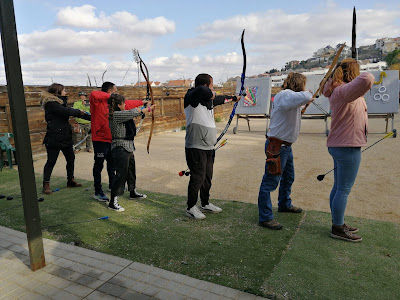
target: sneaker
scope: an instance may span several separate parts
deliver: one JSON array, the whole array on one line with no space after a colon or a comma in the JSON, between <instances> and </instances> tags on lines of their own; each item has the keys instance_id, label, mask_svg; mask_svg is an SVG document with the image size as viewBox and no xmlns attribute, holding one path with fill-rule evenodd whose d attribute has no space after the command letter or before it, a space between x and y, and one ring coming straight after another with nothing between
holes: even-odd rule
<instances>
[{"instance_id":1,"label":"sneaker","mask_svg":"<svg viewBox=\"0 0 400 300\"><path fill-rule=\"evenodd\" d=\"M198 208L196 205L189 209L186 209L186 216L190 217L191 218L201 220L201 219L205 219L206 217Z\"/></svg>"},{"instance_id":2,"label":"sneaker","mask_svg":"<svg viewBox=\"0 0 400 300\"><path fill-rule=\"evenodd\" d=\"M282 224L273 219L267 221L263 221L259 222L259 226L275 230L279 230L283 228Z\"/></svg>"},{"instance_id":3,"label":"sneaker","mask_svg":"<svg viewBox=\"0 0 400 300\"><path fill-rule=\"evenodd\" d=\"M85 150L89 153L93 153L93 151L94 150L90 149Z\"/></svg>"},{"instance_id":4,"label":"sneaker","mask_svg":"<svg viewBox=\"0 0 400 300\"><path fill-rule=\"evenodd\" d=\"M142 199L147 198L147 195L143 194L137 192L136 189L132 191L131 190L129 198L131 199L144 198Z\"/></svg>"},{"instance_id":5,"label":"sneaker","mask_svg":"<svg viewBox=\"0 0 400 300\"><path fill-rule=\"evenodd\" d=\"M351 242L361 242L362 240L363 239L359 236L349 231L348 226L342 225L340 226L332 225L331 236L332 238L339 239Z\"/></svg>"},{"instance_id":6,"label":"sneaker","mask_svg":"<svg viewBox=\"0 0 400 300\"><path fill-rule=\"evenodd\" d=\"M201 211L206 212L214 213L218 213L222 212L222 209L221 208L214 205L210 203L208 204L200 207Z\"/></svg>"},{"instance_id":7,"label":"sneaker","mask_svg":"<svg viewBox=\"0 0 400 300\"><path fill-rule=\"evenodd\" d=\"M113 201L110 201L110 203L108 207L108 208L118 212L122 212L126 210L125 209L119 205L117 199L118 199L117 195L116 197L114 197Z\"/></svg>"},{"instance_id":8,"label":"sneaker","mask_svg":"<svg viewBox=\"0 0 400 300\"><path fill-rule=\"evenodd\" d=\"M302 211L302 209L300 207L292 206L290 208L284 207L278 207L278 212L282 212L297 213L301 213Z\"/></svg>"},{"instance_id":9,"label":"sneaker","mask_svg":"<svg viewBox=\"0 0 400 300\"><path fill-rule=\"evenodd\" d=\"M109 198L105 195L103 191L102 191L98 193L97 192L94 196L94 199L96 199L101 202L105 202L109 201Z\"/></svg>"}]
</instances>

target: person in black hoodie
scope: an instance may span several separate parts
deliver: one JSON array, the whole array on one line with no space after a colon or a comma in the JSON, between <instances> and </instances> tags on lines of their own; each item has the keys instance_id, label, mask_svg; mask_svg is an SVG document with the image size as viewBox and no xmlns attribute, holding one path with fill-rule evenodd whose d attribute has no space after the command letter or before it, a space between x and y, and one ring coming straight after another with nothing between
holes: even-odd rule
<instances>
[{"instance_id":1,"label":"person in black hoodie","mask_svg":"<svg viewBox=\"0 0 400 300\"><path fill-rule=\"evenodd\" d=\"M78 187L83 186L74 180L74 167L75 155L73 149L72 129L68 121L70 116L77 117L87 120L91 120L90 114L88 114L84 111L67 107L67 98L65 89L63 85L56 83L54 83L49 87L47 92L43 92L41 96L41 103L42 107L45 111L45 117L47 124L47 128L45 137L43 143L46 147L47 153L47 161L44 167L43 178L43 193L47 195L53 194L50 185L50 178L58 157L60 150L64 155L67 163L66 167L67 173L67 187Z\"/></svg>"},{"instance_id":2,"label":"person in black hoodie","mask_svg":"<svg viewBox=\"0 0 400 300\"><path fill-rule=\"evenodd\" d=\"M184 99L184 108L187 124L185 142L185 151L187 164L190 170L190 178L188 186L188 194L186 214L188 217L196 219L204 219L205 215L201 212L219 213L223 210L209 202L211 184L215 154L214 148L217 140L216 133L216 127L214 117L214 107L218 105L240 100L241 96L216 95L213 91L213 78L207 74L199 74L195 80L195 87L188 90ZM196 205L198 198L199 190L201 203L200 210Z\"/></svg>"},{"instance_id":3,"label":"person in black hoodie","mask_svg":"<svg viewBox=\"0 0 400 300\"><path fill-rule=\"evenodd\" d=\"M116 94L112 94L108 100L109 111L108 118L112 137L111 150L111 156L114 163L113 167L115 168L116 172L115 178L112 182L111 189L111 197L108 208L118 212L123 212L125 209L118 204L118 196L124 195L125 183L127 180L131 195L138 195L135 190L136 184L135 157L133 153L135 149L134 142L134 138L136 135L136 127L133 118L142 115L142 111L144 110L149 112L155 108L155 105L139 108L134 108L130 110L125 110L125 99L122 95ZM143 197L135 197L139 199Z\"/></svg>"}]
</instances>

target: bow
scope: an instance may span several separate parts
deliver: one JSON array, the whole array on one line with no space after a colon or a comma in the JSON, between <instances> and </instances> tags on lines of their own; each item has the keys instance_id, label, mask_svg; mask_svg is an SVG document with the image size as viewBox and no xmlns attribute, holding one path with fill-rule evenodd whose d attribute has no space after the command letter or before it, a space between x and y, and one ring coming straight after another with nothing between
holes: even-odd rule
<instances>
[{"instance_id":1,"label":"bow","mask_svg":"<svg viewBox=\"0 0 400 300\"><path fill-rule=\"evenodd\" d=\"M138 57L140 61L140 69L145 80L147 84L147 89L146 100L151 100L151 105L154 105L154 102L153 91L149 81L149 74L148 69L146 65L143 61L138 52ZM147 144L147 151L149 154L149 151L150 143L154 127L155 118L154 117L154 110L151 111L152 116L152 120L150 132ZM142 114L142 119L140 124L139 125L139 130L144 117Z\"/></svg>"},{"instance_id":2,"label":"bow","mask_svg":"<svg viewBox=\"0 0 400 300\"><path fill-rule=\"evenodd\" d=\"M356 51L356 10L354 5L353 11L353 15L352 30L352 58L356 59L357 54Z\"/></svg>"},{"instance_id":3,"label":"bow","mask_svg":"<svg viewBox=\"0 0 400 300\"><path fill-rule=\"evenodd\" d=\"M142 111L141 115L141 119L139 124L136 130L136 134L138 134L143 123L145 116L145 115ZM150 100L150 92L149 85L145 85L147 86L147 91L145 100L148 101ZM134 55L138 55L137 56L139 60L139 64L142 61L139 55L139 54L138 50ZM149 77L147 68L146 67L146 72L147 78ZM143 76L144 74L142 68L141 69ZM145 103L144 106L145 108L147 105L147 103ZM146 79L146 76L145 77Z\"/></svg>"},{"instance_id":4,"label":"bow","mask_svg":"<svg viewBox=\"0 0 400 300\"><path fill-rule=\"evenodd\" d=\"M245 96L244 87L245 78L246 66L246 53L244 43L244 37L245 29L244 29L241 36L241 43L243 58L243 67L241 77L241 86L239 94L239 96ZM216 142L214 146L218 143L220 139L224 136L228 129L230 125L235 114L235 111L237 107L238 103L238 100L234 105L228 121L224 129L221 133Z\"/></svg>"},{"instance_id":5,"label":"bow","mask_svg":"<svg viewBox=\"0 0 400 300\"><path fill-rule=\"evenodd\" d=\"M303 109L302 108L301 114L304 114L309 105L313 102L315 98L319 96L322 92L322 88L323 88L326 82L334 73L339 65L337 62L342 51L345 46L345 44L344 42L337 52L328 71L325 75L321 82L320 81L319 87L315 93L313 95L311 101L307 103Z\"/></svg>"}]
</instances>

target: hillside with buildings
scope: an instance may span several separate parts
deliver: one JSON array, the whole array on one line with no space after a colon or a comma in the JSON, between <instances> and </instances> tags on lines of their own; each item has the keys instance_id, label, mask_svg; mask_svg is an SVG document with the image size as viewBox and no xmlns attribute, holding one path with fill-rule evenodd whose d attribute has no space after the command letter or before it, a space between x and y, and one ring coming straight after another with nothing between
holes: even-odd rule
<instances>
[{"instance_id":1,"label":"hillside with buildings","mask_svg":"<svg viewBox=\"0 0 400 300\"><path fill-rule=\"evenodd\" d=\"M342 44L338 44L334 46L328 45L319 49L313 53L312 57L305 60L293 60L288 62L280 70L276 69L272 69L262 74L248 75L249 78L266 77L273 77L272 86L280 86L288 73L293 71L305 74L325 74L329 68L335 54ZM388 66L384 60L387 55L397 49L400 49L400 37L392 38L386 38L376 39L375 44L357 47L357 58L360 62L362 71L379 70L385 69ZM151 87L189 87L193 85L193 80L189 79L178 79L174 80L170 80L164 83L150 81ZM232 87L236 86L238 77L228 79L225 83L219 84L215 83L216 86ZM351 57L351 47L346 45L343 50L339 58L341 60L347 57ZM136 82L131 86L140 87L146 86L146 82Z\"/></svg>"},{"instance_id":2,"label":"hillside with buildings","mask_svg":"<svg viewBox=\"0 0 400 300\"><path fill-rule=\"evenodd\" d=\"M273 69L262 74L253 77L261 77L268 76L273 77L272 82L272 86L279 86L282 84L288 73L293 71L305 74L325 74L329 68L337 50L342 46L342 44L338 44L333 47L329 45L325 47L321 48L314 52L312 57L306 60L294 60L286 63L284 67L281 70ZM360 63L361 71L381 70L386 68L387 64L385 58L388 54L397 49L400 49L400 37L394 38L385 38L377 39L374 45L360 46L357 50L357 58ZM338 60L341 60L347 57L351 57L351 47L346 45L343 49Z\"/></svg>"}]
</instances>

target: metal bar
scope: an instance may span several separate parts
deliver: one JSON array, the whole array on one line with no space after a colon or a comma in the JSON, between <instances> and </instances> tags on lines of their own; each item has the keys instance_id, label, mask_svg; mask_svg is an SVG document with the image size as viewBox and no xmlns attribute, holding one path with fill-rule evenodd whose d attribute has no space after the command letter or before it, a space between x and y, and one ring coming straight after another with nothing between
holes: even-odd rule
<instances>
[{"instance_id":1,"label":"metal bar","mask_svg":"<svg viewBox=\"0 0 400 300\"><path fill-rule=\"evenodd\" d=\"M35 178L30 140L27 114L21 68L15 19L13 0L0 0L0 27L4 61L12 123L14 131L14 137L22 198L29 251L31 267L33 271L40 269L45 266L45 261L40 218L37 195Z\"/></svg>"}]
</instances>

